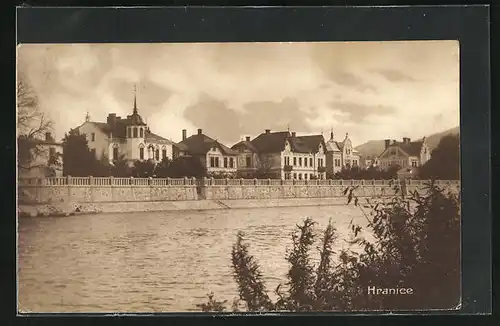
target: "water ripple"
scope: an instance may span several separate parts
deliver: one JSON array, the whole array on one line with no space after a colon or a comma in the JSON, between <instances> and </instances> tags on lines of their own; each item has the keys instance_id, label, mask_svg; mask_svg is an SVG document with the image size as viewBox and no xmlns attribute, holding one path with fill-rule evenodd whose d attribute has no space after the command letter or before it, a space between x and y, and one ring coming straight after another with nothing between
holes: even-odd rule
<instances>
[{"instance_id":1,"label":"water ripple","mask_svg":"<svg viewBox=\"0 0 500 326\"><path fill-rule=\"evenodd\" d=\"M354 218L362 222L362 218L355 209L348 207L314 207L212 211L170 212L154 212L135 214L113 214L91 215L62 218L46 218L20 219L19 224L19 304L23 311L40 312L161 312L198 311L197 304L206 302L206 293L215 292L218 299L232 302L237 296L237 287L233 279L230 263L232 246L239 230L243 231L250 244L250 252L259 260L268 290L274 290L278 284L286 282L287 264L285 254L292 244L291 237L295 225L300 223L307 215L318 221L317 230L323 230L331 216L341 236L347 234L349 221Z\"/></svg>"}]
</instances>

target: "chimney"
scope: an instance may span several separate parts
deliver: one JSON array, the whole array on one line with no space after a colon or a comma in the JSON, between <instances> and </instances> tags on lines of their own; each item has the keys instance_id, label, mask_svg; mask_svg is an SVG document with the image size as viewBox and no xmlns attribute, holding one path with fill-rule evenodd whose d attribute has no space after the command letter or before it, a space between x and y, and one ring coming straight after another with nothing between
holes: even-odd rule
<instances>
[{"instance_id":1,"label":"chimney","mask_svg":"<svg viewBox=\"0 0 500 326\"><path fill-rule=\"evenodd\" d=\"M250 142L250 136L246 136L246 141L249 142Z\"/></svg>"},{"instance_id":2,"label":"chimney","mask_svg":"<svg viewBox=\"0 0 500 326\"><path fill-rule=\"evenodd\" d=\"M406 137L404 137L403 140L404 144L409 144L411 141L411 139Z\"/></svg>"},{"instance_id":3,"label":"chimney","mask_svg":"<svg viewBox=\"0 0 500 326\"><path fill-rule=\"evenodd\" d=\"M390 145L390 140L389 139L385 139L385 148L387 149Z\"/></svg>"},{"instance_id":4,"label":"chimney","mask_svg":"<svg viewBox=\"0 0 500 326\"><path fill-rule=\"evenodd\" d=\"M46 132L45 135L45 140L47 141L51 141L53 140L50 132Z\"/></svg>"},{"instance_id":5,"label":"chimney","mask_svg":"<svg viewBox=\"0 0 500 326\"><path fill-rule=\"evenodd\" d=\"M184 129L182 131L182 140L185 140L187 137L187 131L188 130Z\"/></svg>"},{"instance_id":6,"label":"chimney","mask_svg":"<svg viewBox=\"0 0 500 326\"><path fill-rule=\"evenodd\" d=\"M201 135L202 133L202 129L198 129L198 135Z\"/></svg>"},{"instance_id":7,"label":"chimney","mask_svg":"<svg viewBox=\"0 0 500 326\"><path fill-rule=\"evenodd\" d=\"M116 118L116 113L110 113L107 118L107 124L111 126L112 127L114 127L116 124L117 116Z\"/></svg>"},{"instance_id":8,"label":"chimney","mask_svg":"<svg viewBox=\"0 0 500 326\"><path fill-rule=\"evenodd\" d=\"M292 138L295 138L296 136L296 132L292 132L291 135L292 133Z\"/></svg>"},{"instance_id":9,"label":"chimney","mask_svg":"<svg viewBox=\"0 0 500 326\"><path fill-rule=\"evenodd\" d=\"M270 133L270 129L265 129L265 133L268 134Z\"/></svg>"}]
</instances>

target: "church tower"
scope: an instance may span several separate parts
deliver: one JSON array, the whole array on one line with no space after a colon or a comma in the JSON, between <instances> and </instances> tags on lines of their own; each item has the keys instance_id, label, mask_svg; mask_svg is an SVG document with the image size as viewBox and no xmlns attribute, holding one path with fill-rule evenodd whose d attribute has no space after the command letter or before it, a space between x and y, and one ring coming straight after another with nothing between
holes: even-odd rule
<instances>
[{"instance_id":1,"label":"church tower","mask_svg":"<svg viewBox=\"0 0 500 326\"><path fill-rule=\"evenodd\" d=\"M144 159L145 143L145 138L147 126L140 115L138 114L136 90L134 85L134 95L133 110L132 115L127 116L126 127L127 159L131 160L135 160Z\"/></svg>"}]
</instances>

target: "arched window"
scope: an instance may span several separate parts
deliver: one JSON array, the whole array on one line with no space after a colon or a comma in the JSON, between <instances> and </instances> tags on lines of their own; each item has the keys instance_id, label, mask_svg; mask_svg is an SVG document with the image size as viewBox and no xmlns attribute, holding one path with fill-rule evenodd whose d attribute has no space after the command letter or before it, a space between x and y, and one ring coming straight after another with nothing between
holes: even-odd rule
<instances>
[{"instance_id":1,"label":"arched window","mask_svg":"<svg viewBox=\"0 0 500 326\"><path fill-rule=\"evenodd\" d=\"M144 160L144 144L140 144L139 147L139 158L140 160Z\"/></svg>"},{"instance_id":2,"label":"arched window","mask_svg":"<svg viewBox=\"0 0 500 326\"><path fill-rule=\"evenodd\" d=\"M155 158L158 162L160 156L159 152L159 148L156 148L155 154Z\"/></svg>"},{"instance_id":3,"label":"arched window","mask_svg":"<svg viewBox=\"0 0 500 326\"><path fill-rule=\"evenodd\" d=\"M138 130L137 129L139 128L135 127L133 129L133 137L136 138L138 137Z\"/></svg>"},{"instance_id":4,"label":"arched window","mask_svg":"<svg viewBox=\"0 0 500 326\"><path fill-rule=\"evenodd\" d=\"M143 128L140 128L140 137L143 138L144 137L144 133Z\"/></svg>"}]
</instances>

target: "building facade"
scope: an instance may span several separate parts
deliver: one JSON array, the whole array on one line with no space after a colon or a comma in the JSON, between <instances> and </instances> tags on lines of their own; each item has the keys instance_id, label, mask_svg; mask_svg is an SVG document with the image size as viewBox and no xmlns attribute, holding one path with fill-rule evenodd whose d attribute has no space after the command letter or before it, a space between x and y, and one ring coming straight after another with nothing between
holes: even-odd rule
<instances>
[{"instance_id":1,"label":"building facade","mask_svg":"<svg viewBox=\"0 0 500 326\"><path fill-rule=\"evenodd\" d=\"M333 175L343 170L344 169L348 169L352 167L360 167L360 156L357 150L353 148L352 142L347 133L343 141L335 141L334 136L333 130L330 134L330 139L326 143L327 152L326 159L326 165L327 171L329 175Z\"/></svg>"},{"instance_id":2,"label":"building facade","mask_svg":"<svg viewBox=\"0 0 500 326\"><path fill-rule=\"evenodd\" d=\"M238 160L240 164L238 170L241 174L258 172L268 175L273 175L275 178L305 180L312 179L324 179L326 176L325 156L326 152L326 145L322 135L302 136L296 136L295 132L272 132L268 129L251 141L249 137L231 147L238 152Z\"/></svg>"},{"instance_id":3,"label":"building facade","mask_svg":"<svg viewBox=\"0 0 500 326\"><path fill-rule=\"evenodd\" d=\"M99 122L91 121L87 114L86 120L83 124L76 128L80 134L85 134L88 142L88 147L99 160L104 156L108 158L110 163L117 160L122 159L129 161L138 161L151 160L155 162L160 162L163 158L173 159L179 152L172 141L151 132L149 128L138 113L137 102L134 97L133 113L125 118L118 117L113 113L109 114L106 122Z\"/></svg>"},{"instance_id":4,"label":"building facade","mask_svg":"<svg viewBox=\"0 0 500 326\"><path fill-rule=\"evenodd\" d=\"M31 161L25 166L19 166L18 173L19 171L19 177L59 177L63 175L63 144L55 140L50 132L46 132L44 139L19 140L18 144L23 141L30 142Z\"/></svg>"},{"instance_id":5,"label":"building facade","mask_svg":"<svg viewBox=\"0 0 500 326\"><path fill-rule=\"evenodd\" d=\"M179 155L197 157L206 169L208 174L236 174L238 167L238 153L217 141L203 134L202 129L198 129L197 133L189 137L186 137L186 130L182 130L182 141L174 146L179 149Z\"/></svg>"},{"instance_id":6,"label":"building facade","mask_svg":"<svg viewBox=\"0 0 500 326\"><path fill-rule=\"evenodd\" d=\"M401 169L412 169L419 168L429 160L431 154L425 137L421 140L412 142L410 138L405 137L402 142L392 141L388 139L385 140L385 148L378 158L380 169L388 171L393 166L397 166Z\"/></svg>"}]
</instances>

